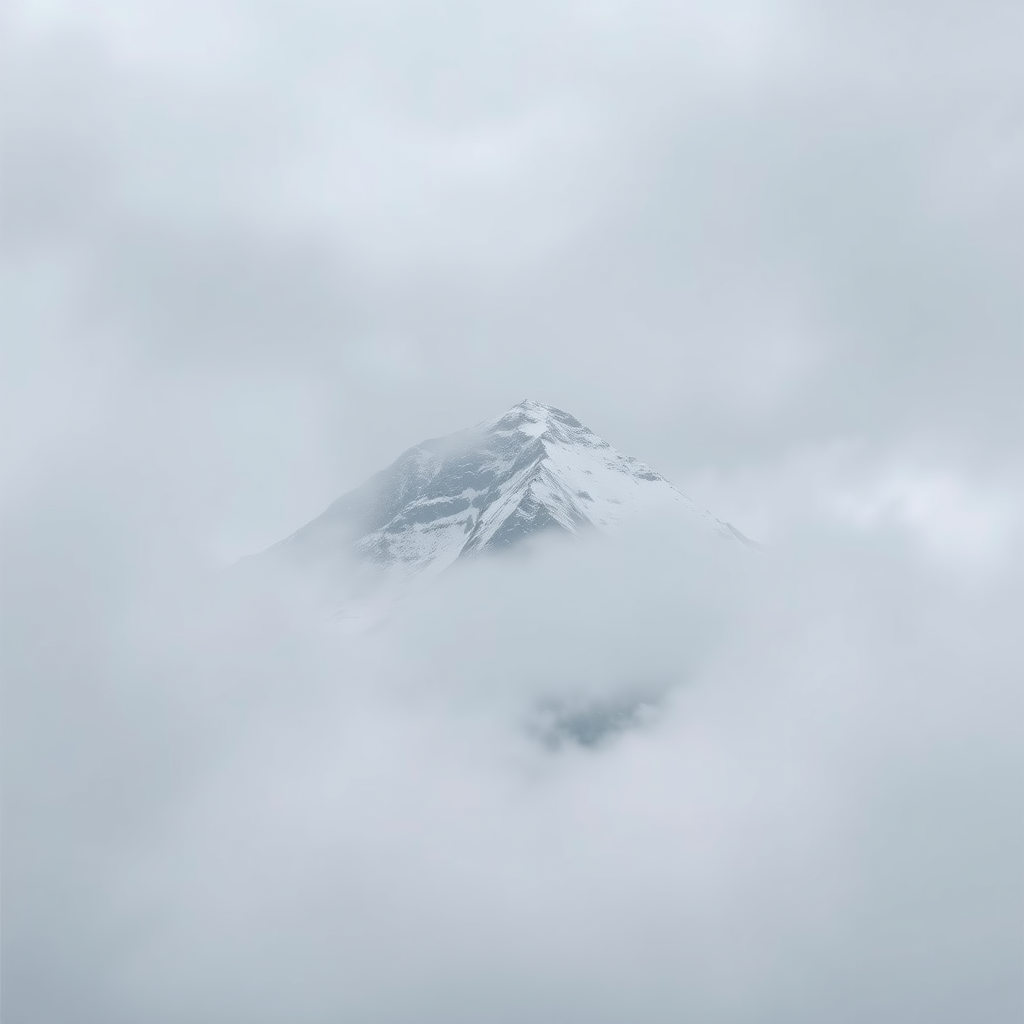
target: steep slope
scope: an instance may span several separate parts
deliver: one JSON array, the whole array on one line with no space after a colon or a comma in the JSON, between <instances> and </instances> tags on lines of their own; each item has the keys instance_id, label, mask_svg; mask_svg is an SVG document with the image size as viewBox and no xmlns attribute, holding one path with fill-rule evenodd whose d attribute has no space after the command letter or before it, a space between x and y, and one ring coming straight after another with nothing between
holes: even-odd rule
<instances>
[{"instance_id":1,"label":"steep slope","mask_svg":"<svg viewBox=\"0 0 1024 1024\"><path fill-rule=\"evenodd\" d=\"M324 513L270 550L298 562L322 567L341 561L376 566L390 576L417 577L438 573L460 558L504 549L544 530L560 530L572 534L591 528L607 530L645 511L676 509L683 517L730 538L747 542L734 528L701 509L648 466L618 452L566 412L532 401L524 401L498 418L445 438L426 441L403 453L396 462L332 504Z\"/></svg>"}]
</instances>

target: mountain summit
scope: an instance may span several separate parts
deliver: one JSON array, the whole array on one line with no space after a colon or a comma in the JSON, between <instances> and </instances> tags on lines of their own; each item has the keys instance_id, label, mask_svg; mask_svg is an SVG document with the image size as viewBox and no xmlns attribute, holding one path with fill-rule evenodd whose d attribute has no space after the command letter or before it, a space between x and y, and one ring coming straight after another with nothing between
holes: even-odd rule
<instances>
[{"instance_id":1,"label":"mountain summit","mask_svg":"<svg viewBox=\"0 0 1024 1024\"><path fill-rule=\"evenodd\" d=\"M460 558L507 548L542 531L553 530L574 534L586 529L607 530L644 512L678 510L683 516L715 532L746 542L740 533L695 504L647 465L620 453L564 411L527 399L497 418L444 438L425 441L402 454L393 464L332 504L325 512L270 550L305 564L323 566L338 560L375 565L389 574L407 577L438 573Z\"/></svg>"}]
</instances>

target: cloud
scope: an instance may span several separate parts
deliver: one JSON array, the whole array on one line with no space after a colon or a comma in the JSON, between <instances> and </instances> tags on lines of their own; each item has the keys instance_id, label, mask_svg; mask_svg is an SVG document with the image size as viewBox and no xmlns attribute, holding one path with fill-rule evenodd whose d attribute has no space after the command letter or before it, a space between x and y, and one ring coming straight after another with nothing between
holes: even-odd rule
<instances>
[{"instance_id":1,"label":"cloud","mask_svg":"<svg viewBox=\"0 0 1024 1024\"><path fill-rule=\"evenodd\" d=\"M58 492L19 524L8 569L20 601L6 612L5 1013L12 1020L174 1021L477 1020L709 1020L713 1021L962 1020L967 1005L995 1023L1020 1015L1020 736L1020 652L1010 638L1022 608L1019 550L1008 540L1002 567L965 589L961 576L886 530L819 529L760 557L659 531L474 564L400 607L383 626L360 637L250 626L203 567L172 553L152 569L151 529ZM545 708L600 709L640 694L652 710L588 743L571 730L552 744L535 727Z\"/></svg>"},{"instance_id":2,"label":"cloud","mask_svg":"<svg viewBox=\"0 0 1024 1024\"><path fill-rule=\"evenodd\" d=\"M21 5L6 56L4 265L11 344L4 347L4 1015L13 1022L495 1021L1017 1021L1021 1016L1020 644L1021 289L1020 5L860 4L842 11L805 4L468 4L85 3ZM527 395L560 405L770 547L766 556L735 561L662 532L467 570L399 609L379 631L348 639L293 628L288 600L240 601L214 564L278 540L413 443L491 417Z\"/></svg>"},{"instance_id":3,"label":"cloud","mask_svg":"<svg viewBox=\"0 0 1024 1024\"><path fill-rule=\"evenodd\" d=\"M143 378L175 368L202 384L227 374L260 373L267 393L302 387L311 414L350 432L372 414L380 427L337 468L352 486L410 442L481 420L529 394L561 405L672 477L724 464L750 463L838 437L880 446L932 443L960 467L1016 462L1022 311L1015 279L1022 219L1021 124L1012 99L1020 90L1018 9L995 0L972 8L868 5L826 12L800 2L731 6L728 15L701 4L518 5L509 11L462 3L441 18L414 4L289 4L286 14L266 4L149 4L143 16L107 2L28 8L18 22L10 74L19 84L8 107L8 250L29 278L54 284L47 318L36 311L21 331L106 366L128 359ZM364 354L381 344L403 354L389 373ZM319 473L295 479L315 503Z\"/></svg>"}]
</instances>

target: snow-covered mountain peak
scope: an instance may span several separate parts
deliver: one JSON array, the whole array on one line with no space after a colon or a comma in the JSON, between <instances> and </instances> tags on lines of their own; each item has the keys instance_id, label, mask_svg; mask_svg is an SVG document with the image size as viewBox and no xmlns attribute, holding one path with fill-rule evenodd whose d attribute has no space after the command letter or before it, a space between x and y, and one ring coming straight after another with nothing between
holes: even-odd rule
<instances>
[{"instance_id":1,"label":"snow-covered mountain peak","mask_svg":"<svg viewBox=\"0 0 1024 1024\"><path fill-rule=\"evenodd\" d=\"M489 433L507 435L518 434L524 437L540 439L558 444L576 444L591 447L611 447L607 443L585 427L571 415L554 407L529 399L515 406L499 417L481 424L477 429Z\"/></svg>"},{"instance_id":2,"label":"snow-covered mountain peak","mask_svg":"<svg viewBox=\"0 0 1024 1024\"><path fill-rule=\"evenodd\" d=\"M497 418L481 425L491 430L499 432L509 432L516 431L531 436L540 436L547 433L558 433L560 429L571 428L586 430L576 419L563 411L536 401L528 399L521 402Z\"/></svg>"},{"instance_id":3,"label":"snow-covered mountain peak","mask_svg":"<svg viewBox=\"0 0 1024 1024\"><path fill-rule=\"evenodd\" d=\"M734 529L699 507L646 465L622 454L565 411L527 399L496 418L447 437L426 441L412 448L362 486L338 499L321 515L271 550L316 566L356 562L377 567L389 576L413 577L440 572L458 559L507 548L545 530L575 534L588 529L608 530L645 512L678 512L683 519L727 536L743 539Z\"/></svg>"}]
</instances>

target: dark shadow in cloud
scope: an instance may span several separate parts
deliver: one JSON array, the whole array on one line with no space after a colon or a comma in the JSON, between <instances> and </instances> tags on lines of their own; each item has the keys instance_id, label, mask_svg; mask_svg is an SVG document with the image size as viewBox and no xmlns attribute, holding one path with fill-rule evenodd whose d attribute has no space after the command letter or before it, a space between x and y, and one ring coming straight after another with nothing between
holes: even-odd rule
<instances>
[{"instance_id":1,"label":"dark shadow in cloud","mask_svg":"<svg viewBox=\"0 0 1024 1024\"><path fill-rule=\"evenodd\" d=\"M643 699L626 693L616 699L582 704L568 704L558 701L542 702L530 724L531 731L543 746L557 751L566 744L577 744L589 748L599 748L630 730L640 728L650 723L659 714L661 693Z\"/></svg>"}]
</instances>

